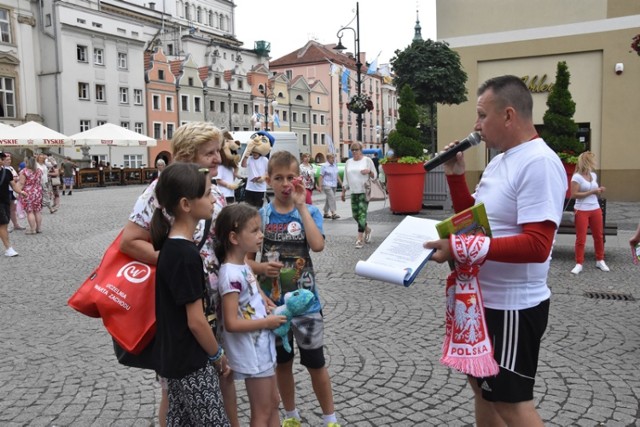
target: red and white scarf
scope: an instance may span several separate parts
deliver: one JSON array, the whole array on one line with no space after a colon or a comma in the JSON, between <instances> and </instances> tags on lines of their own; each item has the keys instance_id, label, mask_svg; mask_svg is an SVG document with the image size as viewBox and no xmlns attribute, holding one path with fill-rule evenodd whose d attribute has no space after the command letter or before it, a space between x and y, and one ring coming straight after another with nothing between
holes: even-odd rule
<instances>
[{"instance_id":1,"label":"red and white scarf","mask_svg":"<svg viewBox=\"0 0 640 427\"><path fill-rule=\"evenodd\" d=\"M480 283L477 278L480 266L484 263L490 244L490 238L482 235L450 235L450 243L455 262L455 268L447 278L446 291L446 328L441 363L468 375L479 378L498 375L499 367L493 356L493 348L487 333Z\"/></svg>"}]
</instances>

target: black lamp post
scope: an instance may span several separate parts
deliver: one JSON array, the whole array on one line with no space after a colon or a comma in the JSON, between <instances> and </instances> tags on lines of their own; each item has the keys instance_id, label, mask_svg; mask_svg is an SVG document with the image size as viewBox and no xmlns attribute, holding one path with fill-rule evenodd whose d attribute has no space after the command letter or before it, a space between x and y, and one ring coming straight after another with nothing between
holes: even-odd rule
<instances>
[{"instance_id":1,"label":"black lamp post","mask_svg":"<svg viewBox=\"0 0 640 427\"><path fill-rule=\"evenodd\" d=\"M268 121L269 109L269 100L275 108L277 104L274 93L269 93L268 82L262 91L265 100L264 111L264 130L269 131Z\"/></svg>"},{"instance_id":2,"label":"black lamp post","mask_svg":"<svg viewBox=\"0 0 640 427\"><path fill-rule=\"evenodd\" d=\"M350 30L354 32L355 56L356 61L355 65L357 70L356 83L357 84L356 91L359 98L361 94L361 69L362 65L360 58L360 45L359 22L359 3L356 1L356 13L355 17L356 23L356 28L346 26L342 28L336 33L339 40L337 46L334 47L335 50L343 51L347 48L341 42L344 30ZM358 141L362 142L362 126L363 120L361 112L357 112L357 137Z\"/></svg>"}]
</instances>

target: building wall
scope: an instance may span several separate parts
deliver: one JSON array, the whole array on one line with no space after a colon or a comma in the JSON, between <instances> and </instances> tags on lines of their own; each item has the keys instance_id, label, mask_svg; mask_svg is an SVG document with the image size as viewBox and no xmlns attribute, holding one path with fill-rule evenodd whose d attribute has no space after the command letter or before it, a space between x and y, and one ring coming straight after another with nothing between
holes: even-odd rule
<instances>
[{"instance_id":1,"label":"building wall","mask_svg":"<svg viewBox=\"0 0 640 427\"><path fill-rule=\"evenodd\" d=\"M168 127L173 126L173 132L179 127L178 112L179 105L176 90L175 77L172 72L168 61L162 50L158 49L155 53L151 55L150 67L146 72L147 79L146 90L146 104L148 121L146 134L157 139L157 146L149 148L149 165L154 164L156 158L160 153L167 152L171 152L170 145L171 131ZM160 138L156 138L154 127L158 123L161 128ZM159 97L160 104L158 109L155 109L153 102L154 96ZM167 109L167 98L171 98L172 111ZM163 80L159 76L161 71L163 75Z\"/></svg>"},{"instance_id":2,"label":"building wall","mask_svg":"<svg viewBox=\"0 0 640 427\"><path fill-rule=\"evenodd\" d=\"M497 75L512 74L530 78L547 76L546 83L554 83L557 61L566 61L571 75L570 91L576 104L575 121L591 123L591 150L595 153L599 163L599 181L607 188L606 198L620 201L640 201L640 189L628 183L640 181L640 171L637 159L640 158L640 146L632 136L636 133L637 113L640 109L640 97L631 94L640 94L640 58L629 49L632 37L639 33L640 14L596 21L589 26L572 24L547 28L535 28L512 33L507 37L503 34L485 34L474 37L445 38L460 55L462 64L469 77L467 84L469 101L458 106L438 106L438 139L440 148L452 141L464 137L472 130L475 119L476 89L486 79ZM480 149L470 150L466 155L470 188L474 187L490 156L482 145ZM547 108L546 103L548 92L534 92L534 124L542 124L542 117ZM450 22L441 22L440 8L447 9L453 5L438 0L438 24L448 28L461 26L453 14ZM616 63L624 63L624 73L617 75L614 69ZM539 21L532 10L530 20ZM612 6L608 12L621 10ZM457 4L469 2L454 0ZM466 16L459 18L464 22Z\"/></svg>"}]
</instances>

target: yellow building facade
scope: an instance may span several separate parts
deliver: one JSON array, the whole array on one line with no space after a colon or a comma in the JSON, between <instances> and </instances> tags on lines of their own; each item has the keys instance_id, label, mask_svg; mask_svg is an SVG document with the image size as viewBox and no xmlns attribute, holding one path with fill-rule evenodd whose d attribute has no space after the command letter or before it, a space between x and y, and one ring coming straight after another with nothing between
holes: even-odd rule
<instances>
[{"instance_id":1,"label":"yellow building facade","mask_svg":"<svg viewBox=\"0 0 640 427\"><path fill-rule=\"evenodd\" d=\"M550 85L554 84L557 62L566 61L571 76L569 89L576 104L574 119L580 128L580 137L587 147L596 154L599 164L599 182L607 188L605 198L617 201L640 201L640 55L631 48L632 38L640 33L640 1L614 0L534 0L527 2L512 0L490 0L480 3L474 0L437 0L438 40L445 41L460 54L462 65L467 74L468 102L455 106L438 106L438 139L440 148L452 141L463 138L472 130L476 115L476 89L485 79L506 74L521 76L529 86L534 100L533 123L542 126ZM482 146L466 153L469 184L474 187L491 154Z\"/></svg>"}]
</instances>

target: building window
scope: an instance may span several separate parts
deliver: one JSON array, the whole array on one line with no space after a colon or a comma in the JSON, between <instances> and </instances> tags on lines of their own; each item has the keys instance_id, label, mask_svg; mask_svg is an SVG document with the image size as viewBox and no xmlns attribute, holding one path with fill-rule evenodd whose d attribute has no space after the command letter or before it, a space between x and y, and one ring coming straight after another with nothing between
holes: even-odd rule
<instances>
[{"instance_id":1,"label":"building window","mask_svg":"<svg viewBox=\"0 0 640 427\"><path fill-rule=\"evenodd\" d=\"M225 102L221 101L223 102L220 102L220 112L223 113L225 112Z\"/></svg>"},{"instance_id":2,"label":"building window","mask_svg":"<svg viewBox=\"0 0 640 427\"><path fill-rule=\"evenodd\" d=\"M160 123L154 123L153 126L153 135L154 139L158 140L162 138L162 124Z\"/></svg>"},{"instance_id":3,"label":"building window","mask_svg":"<svg viewBox=\"0 0 640 427\"><path fill-rule=\"evenodd\" d=\"M209 104L210 108L211 113L212 112L215 112L215 102L214 100L210 100Z\"/></svg>"},{"instance_id":4,"label":"building window","mask_svg":"<svg viewBox=\"0 0 640 427\"><path fill-rule=\"evenodd\" d=\"M101 48L94 48L94 64L99 65L104 65L104 50Z\"/></svg>"},{"instance_id":5,"label":"building window","mask_svg":"<svg viewBox=\"0 0 640 427\"><path fill-rule=\"evenodd\" d=\"M201 112L202 110L202 101L200 97L194 97L194 111L197 112Z\"/></svg>"},{"instance_id":6,"label":"building window","mask_svg":"<svg viewBox=\"0 0 640 427\"><path fill-rule=\"evenodd\" d=\"M52 24L52 18L51 14L46 14L45 17L45 25L46 27L50 27Z\"/></svg>"},{"instance_id":7,"label":"building window","mask_svg":"<svg viewBox=\"0 0 640 427\"><path fill-rule=\"evenodd\" d=\"M123 104L127 104L129 103L128 94L128 88L124 88L122 87L120 88L119 89L120 103Z\"/></svg>"},{"instance_id":8,"label":"building window","mask_svg":"<svg viewBox=\"0 0 640 427\"><path fill-rule=\"evenodd\" d=\"M174 131L174 124L172 123L167 123L166 126L166 137L168 140L172 139Z\"/></svg>"},{"instance_id":9,"label":"building window","mask_svg":"<svg viewBox=\"0 0 640 427\"><path fill-rule=\"evenodd\" d=\"M221 88L221 81L220 76L215 76L214 79L214 86L219 88L220 86Z\"/></svg>"},{"instance_id":10,"label":"building window","mask_svg":"<svg viewBox=\"0 0 640 427\"><path fill-rule=\"evenodd\" d=\"M91 121L89 120L80 120L80 132L83 132L89 130L91 127Z\"/></svg>"},{"instance_id":11,"label":"building window","mask_svg":"<svg viewBox=\"0 0 640 427\"><path fill-rule=\"evenodd\" d=\"M77 45L77 61L80 62L86 62L88 61L87 56L87 46Z\"/></svg>"},{"instance_id":12,"label":"building window","mask_svg":"<svg viewBox=\"0 0 640 427\"><path fill-rule=\"evenodd\" d=\"M307 146L308 144L307 138L307 134L305 133L303 134L302 135L302 140L303 146Z\"/></svg>"},{"instance_id":13,"label":"building window","mask_svg":"<svg viewBox=\"0 0 640 427\"><path fill-rule=\"evenodd\" d=\"M130 129L130 122L126 121L122 121L120 124L121 127L125 129Z\"/></svg>"},{"instance_id":14,"label":"building window","mask_svg":"<svg viewBox=\"0 0 640 427\"><path fill-rule=\"evenodd\" d=\"M297 121L297 112L292 112L292 121L295 123L297 123L298 119Z\"/></svg>"},{"instance_id":15,"label":"building window","mask_svg":"<svg viewBox=\"0 0 640 427\"><path fill-rule=\"evenodd\" d=\"M243 90L243 85L244 87L243 80L239 78L237 81L237 84L238 90Z\"/></svg>"},{"instance_id":16,"label":"building window","mask_svg":"<svg viewBox=\"0 0 640 427\"><path fill-rule=\"evenodd\" d=\"M107 123L107 121L105 120L97 120L97 126L101 126Z\"/></svg>"},{"instance_id":17,"label":"building window","mask_svg":"<svg viewBox=\"0 0 640 427\"><path fill-rule=\"evenodd\" d=\"M312 117L312 121L314 125L318 124L317 119L317 114L313 114Z\"/></svg>"},{"instance_id":18,"label":"building window","mask_svg":"<svg viewBox=\"0 0 640 427\"><path fill-rule=\"evenodd\" d=\"M233 103L233 112L234 114L238 114L239 112L239 104L237 103Z\"/></svg>"},{"instance_id":19,"label":"building window","mask_svg":"<svg viewBox=\"0 0 640 427\"><path fill-rule=\"evenodd\" d=\"M79 83L78 84L78 98L82 100L88 100L90 99L89 92L89 85L90 84L81 82Z\"/></svg>"},{"instance_id":20,"label":"building window","mask_svg":"<svg viewBox=\"0 0 640 427\"><path fill-rule=\"evenodd\" d=\"M107 101L106 100L106 96L105 85L100 84L96 84L95 87L95 93L96 101L103 102Z\"/></svg>"},{"instance_id":21,"label":"building window","mask_svg":"<svg viewBox=\"0 0 640 427\"><path fill-rule=\"evenodd\" d=\"M137 105L142 105L143 103L143 91L140 89L134 89L134 104Z\"/></svg>"},{"instance_id":22,"label":"building window","mask_svg":"<svg viewBox=\"0 0 640 427\"><path fill-rule=\"evenodd\" d=\"M164 81L165 79L165 74L164 70L158 70L158 79Z\"/></svg>"},{"instance_id":23,"label":"building window","mask_svg":"<svg viewBox=\"0 0 640 427\"><path fill-rule=\"evenodd\" d=\"M247 104L243 104L243 113L244 115L248 115L249 113L249 105Z\"/></svg>"},{"instance_id":24,"label":"building window","mask_svg":"<svg viewBox=\"0 0 640 427\"><path fill-rule=\"evenodd\" d=\"M288 114L286 113L289 113L285 110L286 111L282 111L282 119L285 123L288 119Z\"/></svg>"},{"instance_id":25,"label":"building window","mask_svg":"<svg viewBox=\"0 0 640 427\"><path fill-rule=\"evenodd\" d=\"M140 134L143 134L144 127L144 123L140 122L136 122L134 125L134 131Z\"/></svg>"},{"instance_id":26,"label":"building window","mask_svg":"<svg viewBox=\"0 0 640 427\"><path fill-rule=\"evenodd\" d=\"M318 145L318 135L319 134L315 133L313 135L313 145Z\"/></svg>"},{"instance_id":27,"label":"building window","mask_svg":"<svg viewBox=\"0 0 640 427\"><path fill-rule=\"evenodd\" d=\"M306 113L302 113L302 123L306 123L305 124L307 123L307 117Z\"/></svg>"},{"instance_id":28,"label":"building window","mask_svg":"<svg viewBox=\"0 0 640 427\"><path fill-rule=\"evenodd\" d=\"M7 77L0 77L0 117L7 118L15 118L16 114L15 100L14 83L14 79Z\"/></svg>"},{"instance_id":29,"label":"building window","mask_svg":"<svg viewBox=\"0 0 640 427\"><path fill-rule=\"evenodd\" d=\"M152 109L156 111L160 110L160 95L154 95L156 94L152 95Z\"/></svg>"},{"instance_id":30,"label":"building window","mask_svg":"<svg viewBox=\"0 0 640 427\"><path fill-rule=\"evenodd\" d=\"M121 69L127 69L127 55L126 53L118 52L118 68Z\"/></svg>"},{"instance_id":31,"label":"building window","mask_svg":"<svg viewBox=\"0 0 640 427\"><path fill-rule=\"evenodd\" d=\"M172 56L174 55L174 47L172 43L168 43L170 44L167 44L167 55Z\"/></svg>"},{"instance_id":32,"label":"building window","mask_svg":"<svg viewBox=\"0 0 640 427\"><path fill-rule=\"evenodd\" d=\"M171 96L167 96L169 97L166 97L166 111L170 112L174 111L174 105L173 100L175 99Z\"/></svg>"},{"instance_id":33,"label":"building window","mask_svg":"<svg viewBox=\"0 0 640 427\"><path fill-rule=\"evenodd\" d=\"M194 81L192 77L189 77L188 80L188 86L192 87L194 83Z\"/></svg>"},{"instance_id":34,"label":"building window","mask_svg":"<svg viewBox=\"0 0 640 427\"><path fill-rule=\"evenodd\" d=\"M181 95L181 111L189 111L189 99L188 95Z\"/></svg>"},{"instance_id":35,"label":"building window","mask_svg":"<svg viewBox=\"0 0 640 427\"><path fill-rule=\"evenodd\" d=\"M325 117L324 115L320 115L320 123L321 125L325 125Z\"/></svg>"},{"instance_id":36,"label":"building window","mask_svg":"<svg viewBox=\"0 0 640 427\"><path fill-rule=\"evenodd\" d=\"M127 168L141 168L142 166L142 156L141 154L135 155L126 155L125 153L124 158L124 167Z\"/></svg>"}]
</instances>

